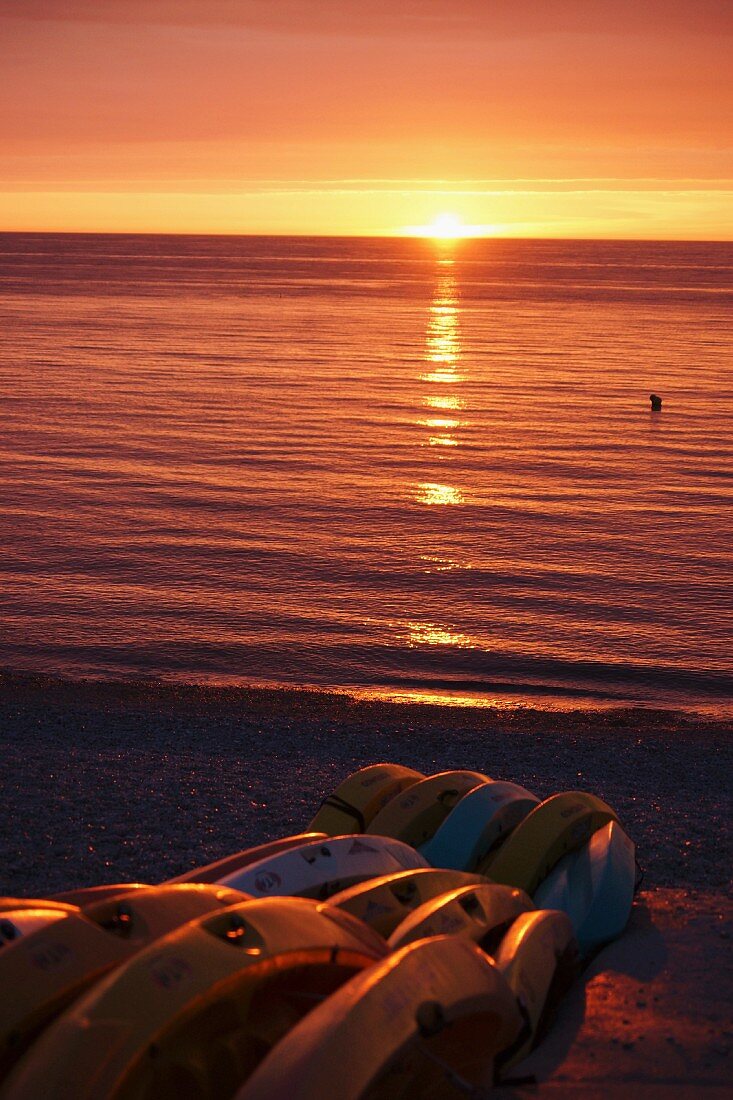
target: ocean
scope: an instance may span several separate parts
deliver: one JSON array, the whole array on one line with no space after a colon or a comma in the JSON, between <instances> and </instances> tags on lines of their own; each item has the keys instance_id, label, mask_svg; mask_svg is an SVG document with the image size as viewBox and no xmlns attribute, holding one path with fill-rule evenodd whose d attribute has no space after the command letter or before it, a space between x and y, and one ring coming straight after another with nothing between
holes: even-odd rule
<instances>
[{"instance_id":1,"label":"ocean","mask_svg":"<svg viewBox=\"0 0 733 1100\"><path fill-rule=\"evenodd\" d=\"M161 678L210 683L333 688L398 699L584 707L637 705L733 715L731 536L733 529L733 374L731 367L733 245L722 243L361 239L0 234L0 668L78 679ZM649 409L652 391L664 398L661 412Z\"/></svg>"}]
</instances>

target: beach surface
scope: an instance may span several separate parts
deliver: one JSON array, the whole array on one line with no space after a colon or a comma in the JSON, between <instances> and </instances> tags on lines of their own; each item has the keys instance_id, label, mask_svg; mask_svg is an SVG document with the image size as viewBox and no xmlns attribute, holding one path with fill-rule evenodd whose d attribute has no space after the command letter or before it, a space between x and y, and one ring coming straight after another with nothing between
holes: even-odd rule
<instances>
[{"instance_id":1,"label":"beach surface","mask_svg":"<svg viewBox=\"0 0 733 1100\"><path fill-rule=\"evenodd\" d=\"M558 1021L527 1067L550 1095L615 1096L630 1088L643 1095L725 1095L732 1042L729 959L731 862L729 781L733 740L729 724L678 712L645 710L565 711L522 707L472 708L357 700L346 695L170 684L73 682L8 674L0 677L0 723L5 810L0 826L3 856L0 893L39 897L75 887L124 881L158 882L244 848L305 829L322 799L352 770L385 759L429 773L452 768L471 768L525 785L543 798L562 790L586 789L608 801L635 842L645 879L627 934L598 957L564 1003ZM500 1094L537 1095L518 1085L499 1090Z\"/></svg>"}]
</instances>

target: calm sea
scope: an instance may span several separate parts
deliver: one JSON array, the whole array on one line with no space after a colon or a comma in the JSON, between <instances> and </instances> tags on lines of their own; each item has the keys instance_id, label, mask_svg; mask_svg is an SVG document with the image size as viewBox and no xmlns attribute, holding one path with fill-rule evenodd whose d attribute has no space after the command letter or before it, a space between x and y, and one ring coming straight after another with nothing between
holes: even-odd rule
<instances>
[{"instance_id":1,"label":"calm sea","mask_svg":"<svg viewBox=\"0 0 733 1100\"><path fill-rule=\"evenodd\" d=\"M610 242L431 241L123 236L5 235L0 237L0 667L77 677L128 678L156 675L202 681L343 687L397 696L578 704L637 703L733 713L731 549L733 498L732 245ZM662 412L650 412L649 393L663 395Z\"/></svg>"}]
</instances>

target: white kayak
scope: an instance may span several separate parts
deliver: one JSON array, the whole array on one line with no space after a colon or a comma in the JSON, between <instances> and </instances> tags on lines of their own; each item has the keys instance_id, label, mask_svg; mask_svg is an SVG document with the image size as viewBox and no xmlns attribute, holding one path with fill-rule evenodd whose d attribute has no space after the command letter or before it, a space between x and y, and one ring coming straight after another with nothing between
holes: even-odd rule
<instances>
[{"instance_id":1,"label":"white kayak","mask_svg":"<svg viewBox=\"0 0 733 1100\"><path fill-rule=\"evenodd\" d=\"M302 896L324 900L358 882L387 874L429 866L426 859L406 844L389 837L356 834L314 841L286 851L251 865L220 880L220 884L248 893L255 897L276 896Z\"/></svg>"},{"instance_id":2,"label":"white kayak","mask_svg":"<svg viewBox=\"0 0 733 1100\"><path fill-rule=\"evenodd\" d=\"M533 794L517 784L504 781L493 781L482 784L463 796L432 838L419 848L432 866L474 871L482 860L502 842L540 801Z\"/></svg>"},{"instance_id":3,"label":"white kayak","mask_svg":"<svg viewBox=\"0 0 733 1100\"><path fill-rule=\"evenodd\" d=\"M534 899L537 908L563 910L572 921L581 952L586 955L620 935L627 923L632 907L636 874L635 846L617 822L612 821L595 832L583 847L565 856L535 892Z\"/></svg>"}]
</instances>

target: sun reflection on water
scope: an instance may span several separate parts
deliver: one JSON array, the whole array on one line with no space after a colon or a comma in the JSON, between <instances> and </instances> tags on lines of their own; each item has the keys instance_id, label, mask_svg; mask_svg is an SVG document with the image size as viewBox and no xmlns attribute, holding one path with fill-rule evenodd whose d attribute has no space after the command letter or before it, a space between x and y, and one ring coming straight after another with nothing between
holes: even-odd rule
<instances>
[{"instance_id":1,"label":"sun reflection on water","mask_svg":"<svg viewBox=\"0 0 733 1100\"><path fill-rule=\"evenodd\" d=\"M470 569L473 567L469 563L464 564L454 559L432 554L421 554L420 559L427 564L424 572L452 572L458 570Z\"/></svg>"},{"instance_id":2,"label":"sun reflection on water","mask_svg":"<svg viewBox=\"0 0 733 1100\"><path fill-rule=\"evenodd\" d=\"M430 505L457 505L463 503L463 497L459 489L449 485L434 483L419 483L416 500L420 503Z\"/></svg>"},{"instance_id":3,"label":"sun reflection on water","mask_svg":"<svg viewBox=\"0 0 733 1100\"><path fill-rule=\"evenodd\" d=\"M468 635L448 630L432 623L409 622L408 646L413 647L426 645L443 646L452 646L462 648L475 648L476 644Z\"/></svg>"},{"instance_id":4,"label":"sun reflection on water","mask_svg":"<svg viewBox=\"0 0 733 1100\"><path fill-rule=\"evenodd\" d=\"M453 273L441 273L435 297L430 312L426 337L426 350L425 359L429 362L450 367L457 362L460 352L459 338L458 303L455 281ZM443 373L452 373L444 369Z\"/></svg>"},{"instance_id":5,"label":"sun reflection on water","mask_svg":"<svg viewBox=\"0 0 733 1100\"><path fill-rule=\"evenodd\" d=\"M430 408L446 410L462 410L465 406L464 400L456 395L431 395L424 398L425 405Z\"/></svg>"},{"instance_id":6,"label":"sun reflection on water","mask_svg":"<svg viewBox=\"0 0 733 1100\"><path fill-rule=\"evenodd\" d=\"M432 371L421 376L420 380L424 382L442 384L453 384L462 380L454 370L441 370L439 371Z\"/></svg>"},{"instance_id":7,"label":"sun reflection on water","mask_svg":"<svg viewBox=\"0 0 733 1100\"><path fill-rule=\"evenodd\" d=\"M429 369L418 377L421 382L440 387L456 387L465 380L458 372L461 351L459 317L459 299L452 257L440 257L438 261L436 286L427 321L424 358ZM445 454L445 461L449 461L450 451L461 444L457 433L462 421L454 416L424 416L416 422L429 432L423 440L422 444ZM460 490L450 485L436 482L424 482L418 486L416 498L419 503L434 505L459 504L464 500ZM458 393L429 393L421 398L427 410L448 410L455 414L465 407L465 403Z\"/></svg>"},{"instance_id":8,"label":"sun reflection on water","mask_svg":"<svg viewBox=\"0 0 733 1100\"><path fill-rule=\"evenodd\" d=\"M433 417L420 421L421 424L432 429L444 428L445 429L451 429L459 426L460 422L459 420L450 418L441 418Z\"/></svg>"}]
</instances>

